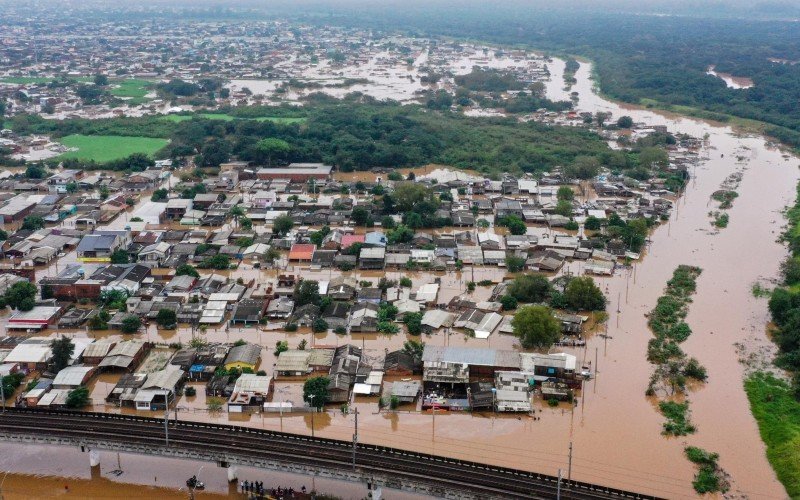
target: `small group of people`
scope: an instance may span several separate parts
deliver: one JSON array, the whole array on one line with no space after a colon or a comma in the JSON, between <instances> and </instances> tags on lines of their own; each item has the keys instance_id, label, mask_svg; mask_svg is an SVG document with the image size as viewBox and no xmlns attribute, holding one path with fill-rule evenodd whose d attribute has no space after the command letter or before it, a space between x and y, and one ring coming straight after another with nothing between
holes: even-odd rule
<instances>
[{"instance_id":1,"label":"small group of people","mask_svg":"<svg viewBox=\"0 0 800 500\"><path fill-rule=\"evenodd\" d=\"M263 497L269 494L270 498L281 499L290 499L295 497L295 490L292 488L284 488L280 487L276 488L272 488L269 492L265 489L262 481L247 481L245 480L240 483L242 493L247 493L253 495L251 496ZM304 496L306 492L306 487L302 485L301 492Z\"/></svg>"}]
</instances>

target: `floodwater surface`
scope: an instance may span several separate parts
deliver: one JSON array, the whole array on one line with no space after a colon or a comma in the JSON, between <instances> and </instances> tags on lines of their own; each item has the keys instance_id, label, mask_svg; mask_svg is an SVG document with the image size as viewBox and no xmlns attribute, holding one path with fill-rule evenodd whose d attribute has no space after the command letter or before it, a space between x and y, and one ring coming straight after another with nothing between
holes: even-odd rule
<instances>
[{"instance_id":1,"label":"floodwater surface","mask_svg":"<svg viewBox=\"0 0 800 500\"><path fill-rule=\"evenodd\" d=\"M672 498L692 497L693 466L682 453L688 443L720 454L720 465L732 476L732 491L754 498L785 498L785 492L770 467L742 387L744 369L737 346L755 350L767 343L764 327L768 319L766 300L752 297L751 284L774 279L786 251L777 241L783 224L782 209L794 200L798 161L760 137L741 134L726 126L614 104L600 97L593 89L590 64L583 63L569 92L563 89L563 61L548 62L552 76L547 88L549 98L564 100L577 91L579 110L632 116L635 122L666 126L672 132L706 138L701 160L668 222L655 229L644 259L629 270L598 280L609 300L608 337L592 336L585 348L554 348L576 354L582 363L592 362L598 376L586 384L575 407L566 404L553 408L537 403L535 416L482 413L420 413L409 407L396 412L379 411L376 398L358 398L360 441L557 474L559 468L577 479ZM663 418L645 392L652 369L646 358L647 342L651 337L646 318L675 268L683 263L703 268L687 320L693 332L683 349L708 368L709 382L690 391L691 417L698 433L677 439L661 436ZM187 329L160 331L152 325L144 336L153 340L188 342L197 333L212 341L244 339L266 346L260 367L270 372L275 359L271 348L277 340L288 340L292 348L304 339L313 345L338 345L349 342L365 346L367 358L379 358L385 351L401 347L407 336L311 334L308 330L289 333L279 329L211 328L201 334ZM179 400L179 418L231 422L271 429L315 435L350 440L354 429L354 416L330 407L325 414L232 416L208 412L200 389L197 397ZM387 277L411 276L415 286L441 277L440 303L465 292L466 281L500 280L504 272L496 268L479 268L458 273L386 272ZM710 225L711 196L732 172L743 171L727 227L717 231ZM484 340L442 332L421 339L430 344L519 349L519 343L511 336L495 334ZM301 405L302 381L277 381L276 386L287 399ZM241 267L229 276L266 280L277 272ZM102 406L103 394L115 381L105 376L93 386L93 398ZM304 278L330 279L331 272L302 270ZM384 273L353 272L358 279L377 281ZM474 296L486 300L489 288L478 287ZM569 443L573 446L572 469L568 470ZM575 262L567 268L578 273L581 264Z\"/></svg>"}]
</instances>

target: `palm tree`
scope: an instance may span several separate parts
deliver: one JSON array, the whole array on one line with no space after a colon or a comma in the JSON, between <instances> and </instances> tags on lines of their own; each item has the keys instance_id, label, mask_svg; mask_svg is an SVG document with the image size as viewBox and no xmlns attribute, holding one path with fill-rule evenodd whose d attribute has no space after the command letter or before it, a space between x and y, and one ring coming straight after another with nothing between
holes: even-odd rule
<instances>
[{"instance_id":1,"label":"palm tree","mask_svg":"<svg viewBox=\"0 0 800 500\"><path fill-rule=\"evenodd\" d=\"M235 206L234 206L230 209L229 214L230 215L234 218L236 225L237 229L239 225L239 219L240 217L245 215L244 209L241 206L237 205Z\"/></svg>"}]
</instances>

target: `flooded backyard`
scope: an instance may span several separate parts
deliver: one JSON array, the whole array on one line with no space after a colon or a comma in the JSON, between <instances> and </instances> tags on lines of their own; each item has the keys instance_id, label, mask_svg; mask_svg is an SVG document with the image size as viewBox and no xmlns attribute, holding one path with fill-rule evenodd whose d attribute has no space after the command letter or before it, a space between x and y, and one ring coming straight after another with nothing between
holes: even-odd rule
<instances>
[{"instance_id":1,"label":"flooded backyard","mask_svg":"<svg viewBox=\"0 0 800 500\"><path fill-rule=\"evenodd\" d=\"M568 100L571 92L578 92L578 110L631 116L635 122L666 126L672 132L707 138L703 157L671 217L653 232L644 260L610 278L597 278L609 301L608 337L590 336L584 348L553 348L553 352L568 352L594 364L596 375L579 394L576 406L564 403L554 408L537 402L535 416L448 412L425 413L401 407L399 411L379 411L377 398L357 398L360 441L555 474L568 466L568 446L573 445L572 478L672 498L695 497L691 482L696 468L683 456L684 445L695 445L720 454L720 464L732 477L732 492L752 498L785 498L785 493L770 467L742 386L744 367L737 347L742 343L747 353L768 347L764 326L769 319L765 300L752 297L751 284L775 279L786 249L777 241L784 223L782 209L794 200L799 162L760 137L740 135L730 127L618 105L603 99L593 89L590 64L582 64L570 91L563 90L563 60L547 62L552 76L546 87L549 99ZM126 487L126 497L186 498L176 488L202 464L174 460L127 456L104 453L100 468L90 469L87 456L65 448L25 447L0 443L3 467L10 472L1 489L5 499L63 495L66 483L78 497L119 497L119 482L139 485ZM683 263L703 268L687 320L693 332L683 349L708 368L709 383L690 391L691 416L698 433L677 439L661 436L663 417L645 393L652 368L645 356L650 335L646 318L675 268ZM304 339L312 346L363 345L368 360L403 346L405 335L311 333L307 328L292 333L270 327L159 330L152 324L140 338L156 342L188 344L197 334L210 341L246 340L264 346L260 368L270 373L276 360L271 347L285 339L293 349ZM194 397L182 396L178 403L179 419L225 422L304 434L351 440L355 418L331 407L323 414L281 414L238 415L208 411L202 384ZM376 282L383 276L395 280L408 275L416 286L441 278L440 304L466 292L467 281L502 281L504 269L467 267L457 273L404 272L351 272L356 279ZM743 172L727 228L717 231L710 225L711 195L735 171ZM517 338L497 333L484 340L441 332L420 338L427 344L520 349ZM204 497L231 495L223 470L206 463L202 477L210 486ZM91 386L96 411L121 411L101 403L120 375L103 374ZM311 484L312 479L253 470L246 472L266 483ZM329 481L316 488L347 498L363 496L362 486ZM228 274L233 278L273 280L278 270L259 270L245 264ZM276 387L286 399L301 405L302 380L277 380ZM279 271L322 281L332 279L334 272L287 267ZM412 83L402 89L386 86L394 99L413 94L418 84ZM60 330L67 335L101 337L120 333ZM39 276L57 274L57 267L75 261L74 251ZM492 288L478 287L472 297L486 301ZM472 58L453 63L455 70L471 68ZM561 271L580 274L580 263L574 262ZM257 90L254 81L230 83ZM110 226L124 227L127 217L119 217ZM107 473L118 468L126 472L118 477ZM414 498L391 492L386 498ZM434 167L423 174L437 175Z\"/></svg>"}]
</instances>

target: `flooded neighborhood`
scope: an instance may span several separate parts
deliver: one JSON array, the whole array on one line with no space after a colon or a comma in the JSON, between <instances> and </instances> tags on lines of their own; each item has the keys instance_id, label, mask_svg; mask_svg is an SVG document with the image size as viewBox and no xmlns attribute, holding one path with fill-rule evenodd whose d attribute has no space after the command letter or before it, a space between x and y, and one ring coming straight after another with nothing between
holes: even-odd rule
<instances>
[{"instance_id":1,"label":"flooded neighborhood","mask_svg":"<svg viewBox=\"0 0 800 500\"><path fill-rule=\"evenodd\" d=\"M0 94L9 104L0 138L7 165L0 172L0 219L2 223L0 354L4 408L57 411L74 410L207 424L222 424L343 441L357 445L374 445L552 475L628 491L660 498L694 498L696 467L684 447L712 450L723 498L787 498L771 465L741 381L756 370L769 370L777 349L768 335L768 301L756 291L780 283L785 209L794 204L800 161L789 149L749 128L611 101L597 90L593 63L512 46L285 22L189 23L172 26L156 20L137 32L114 22L99 27L110 56L101 60L89 25L76 26L65 39L22 27L1 37ZM74 496L85 498L287 497L364 498L373 486L333 477L123 451L75 449L33 440L2 444L3 498ZM304 161L324 148L277 138L314 137L315 118L303 110L341 111L332 102L358 103L347 114L386 130L412 117L368 115L360 106L422 107L420 123L440 111L504 127L575 134L585 151L550 162L550 152L526 150L527 160L499 170L469 154L413 163L388 146L380 155L396 169L348 155L344 138L320 161ZM654 362L655 319L681 265L698 269L682 316L679 354ZM142 132L153 146L136 143L121 158L83 157L91 147L107 153L123 124L133 131L169 127L170 137ZM682 372L664 392L653 391L655 374L668 365ZM706 71L733 89L749 89L754 81L710 68ZM675 431L669 405L680 407L688 431ZM56 67L57 52L66 48L73 54L68 73ZM385 487L386 498L422 498L428 495ZM269 137L250 144L247 128L264 127ZM267 493L247 490L244 480L266 483ZM387 132L393 145L420 140ZM197 134L201 148L183 148ZM85 94L107 87L92 103Z\"/></svg>"}]
</instances>

